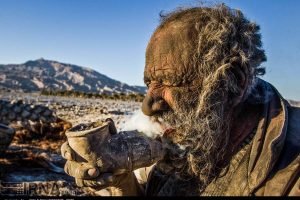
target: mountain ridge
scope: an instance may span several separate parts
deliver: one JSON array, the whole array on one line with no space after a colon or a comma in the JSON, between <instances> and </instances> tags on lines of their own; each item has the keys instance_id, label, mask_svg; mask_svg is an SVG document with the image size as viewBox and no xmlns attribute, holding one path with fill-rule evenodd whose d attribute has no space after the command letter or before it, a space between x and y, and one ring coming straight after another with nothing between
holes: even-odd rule
<instances>
[{"instance_id":1,"label":"mountain ridge","mask_svg":"<svg viewBox=\"0 0 300 200\"><path fill-rule=\"evenodd\" d=\"M97 71L90 68L81 66L75 64L63 63L58 61L41 58L40 59L27 61L21 64L0 64L0 87L19 90L26 92L33 92L43 90L72 90L84 92L101 93L140 93L145 94L147 88L143 86L131 86L127 84L111 78Z\"/></svg>"}]
</instances>

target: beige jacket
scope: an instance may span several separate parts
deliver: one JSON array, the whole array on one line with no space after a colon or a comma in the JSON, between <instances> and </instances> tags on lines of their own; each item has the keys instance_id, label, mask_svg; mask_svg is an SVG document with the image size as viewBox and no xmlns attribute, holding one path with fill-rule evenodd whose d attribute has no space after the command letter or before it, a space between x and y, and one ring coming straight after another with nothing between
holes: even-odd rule
<instances>
[{"instance_id":1,"label":"beige jacket","mask_svg":"<svg viewBox=\"0 0 300 200\"><path fill-rule=\"evenodd\" d=\"M299 154L300 150L300 108L290 106L287 101L282 98L276 90L272 87L274 94L271 101L264 104L264 116L259 123L256 132L252 141L238 152L231 160L229 169L227 173L232 172L232 176L225 176L219 179L231 179L226 182L227 186L220 184L222 193L215 193L212 189L216 186L211 187L212 183L205 192L206 195L212 195L247 196L251 195L256 196L300 196L300 158ZM218 183L218 178L216 182Z\"/></svg>"}]
</instances>

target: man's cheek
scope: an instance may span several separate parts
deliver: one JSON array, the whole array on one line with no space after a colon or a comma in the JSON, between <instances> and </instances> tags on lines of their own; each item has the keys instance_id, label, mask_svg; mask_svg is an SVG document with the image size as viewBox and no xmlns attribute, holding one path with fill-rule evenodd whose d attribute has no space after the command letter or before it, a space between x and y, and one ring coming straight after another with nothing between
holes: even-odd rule
<instances>
[{"instance_id":1,"label":"man's cheek","mask_svg":"<svg viewBox=\"0 0 300 200\"><path fill-rule=\"evenodd\" d=\"M163 97L165 101L169 104L170 108L174 111L176 111L179 105L178 104L178 98L180 95L180 91L178 89L174 88L167 88L164 92L164 93Z\"/></svg>"}]
</instances>

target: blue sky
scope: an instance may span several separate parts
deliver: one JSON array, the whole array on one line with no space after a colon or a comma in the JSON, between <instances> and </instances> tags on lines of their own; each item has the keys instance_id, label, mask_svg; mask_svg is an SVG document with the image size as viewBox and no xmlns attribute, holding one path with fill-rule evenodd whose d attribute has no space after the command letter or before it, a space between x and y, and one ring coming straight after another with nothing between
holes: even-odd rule
<instances>
[{"instance_id":1,"label":"blue sky","mask_svg":"<svg viewBox=\"0 0 300 200\"><path fill-rule=\"evenodd\" d=\"M33 60L42 57L53 60L89 67L113 78L132 85L143 85L143 72L146 46L151 35L159 22L159 11L169 11L179 6L192 5L198 2L197 0L106 0L0 0L0 64L15 63L22 63L28 60ZM264 79L272 83L285 98L300 100L300 66L299 62L300 54L300 0L224 0L231 7L241 9L249 19L258 23L261 27L263 43L268 59L264 65L268 71Z\"/></svg>"}]
</instances>

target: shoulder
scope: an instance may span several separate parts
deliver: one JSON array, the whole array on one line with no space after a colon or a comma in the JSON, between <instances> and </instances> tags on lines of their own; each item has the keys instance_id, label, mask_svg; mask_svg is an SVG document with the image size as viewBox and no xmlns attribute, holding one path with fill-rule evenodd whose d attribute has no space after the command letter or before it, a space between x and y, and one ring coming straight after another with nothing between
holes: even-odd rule
<instances>
[{"instance_id":1,"label":"shoulder","mask_svg":"<svg viewBox=\"0 0 300 200\"><path fill-rule=\"evenodd\" d=\"M290 133L286 136L294 137L294 141L295 139L300 145L300 107L288 106L288 131Z\"/></svg>"},{"instance_id":2,"label":"shoulder","mask_svg":"<svg viewBox=\"0 0 300 200\"><path fill-rule=\"evenodd\" d=\"M256 191L256 195L276 196L289 195L300 195L299 187L300 159L300 108L294 107L287 105L287 128L283 143L283 148L276 162L267 179L263 185Z\"/></svg>"},{"instance_id":3,"label":"shoulder","mask_svg":"<svg viewBox=\"0 0 300 200\"><path fill-rule=\"evenodd\" d=\"M287 122L286 120L287 126L286 133L283 147L279 161L279 168L283 168L291 163L298 158L299 160L300 148L300 107L295 107L288 104L287 107Z\"/></svg>"}]
</instances>

